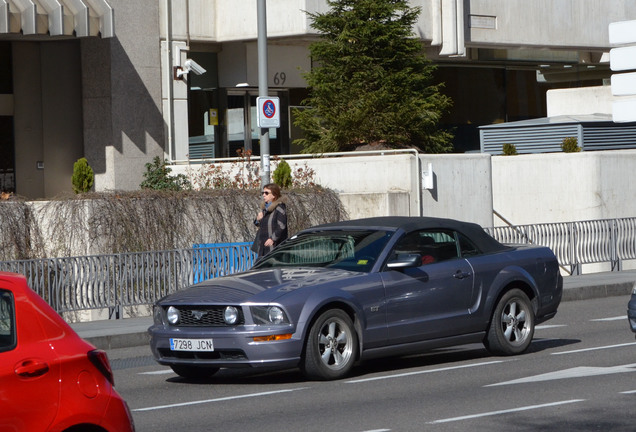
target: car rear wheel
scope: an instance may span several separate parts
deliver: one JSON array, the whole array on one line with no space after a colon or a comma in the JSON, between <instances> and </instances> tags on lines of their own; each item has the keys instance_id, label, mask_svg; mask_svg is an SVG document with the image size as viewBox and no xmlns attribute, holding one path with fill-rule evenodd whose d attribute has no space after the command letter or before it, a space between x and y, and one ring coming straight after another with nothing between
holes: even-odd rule
<instances>
[{"instance_id":1,"label":"car rear wheel","mask_svg":"<svg viewBox=\"0 0 636 432\"><path fill-rule=\"evenodd\" d=\"M512 289L503 295L499 301L493 313L489 329L484 344L488 350L494 354L503 355L510 355L519 354L525 351L531 343L534 332L534 314L530 300L524 292L518 289Z\"/></svg>"},{"instance_id":2,"label":"car rear wheel","mask_svg":"<svg viewBox=\"0 0 636 432\"><path fill-rule=\"evenodd\" d=\"M184 378L191 379L202 379L210 377L220 370L219 368L213 367L200 366L180 365L172 365L171 368L176 374Z\"/></svg>"},{"instance_id":3,"label":"car rear wheel","mask_svg":"<svg viewBox=\"0 0 636 432\"><path fill-rule=\"evenodd\" d=\"M335 309L327 311L320 315L311 328L306 342L302 368L305 375L308 379L325 380L337 379L346 376L353 366L357 356L358 344L357 335L350 317L342 310Z\"/></svg>"}]
</instances>

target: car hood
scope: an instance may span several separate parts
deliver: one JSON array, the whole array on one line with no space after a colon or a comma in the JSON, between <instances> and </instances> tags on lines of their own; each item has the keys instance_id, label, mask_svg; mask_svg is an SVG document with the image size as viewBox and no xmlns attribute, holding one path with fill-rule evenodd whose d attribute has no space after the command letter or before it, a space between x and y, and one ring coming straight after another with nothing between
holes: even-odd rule
<instances>
[{"instance_id":1,"label":"car hood","mask_svg":"<svg viewBox=\"0 0 636 432\"><path fill-rule=\"evenodd\" d=\"M305 267L301 268L282 268L247 271L243 273L208 280L176 292L160 300L158 304L216 304L239 303L248 301L255 302L270 302L287 293L301 289L308 289L335 280L339 280L360 275L360 273L336 269L312 268Z\"/></svg>"}]
</instances>

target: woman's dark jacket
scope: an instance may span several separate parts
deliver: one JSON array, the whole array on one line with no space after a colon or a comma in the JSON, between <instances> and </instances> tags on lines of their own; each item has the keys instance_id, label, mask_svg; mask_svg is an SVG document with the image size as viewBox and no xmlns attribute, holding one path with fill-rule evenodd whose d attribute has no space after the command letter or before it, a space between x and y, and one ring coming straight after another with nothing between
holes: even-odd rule
<instances>
[{"instance_id":1,"label":"woman's dark jacket","mask_svg":"<svg viewBox=\"0 0 636 432\"><path fill-rule=\"evenodd\" d=\"M274 248L288 237L287 220L286 206L284 197L280 197L272 202L266 210L265 203L261 203L261 209L263 213L263 217L260 221L254 220L254 224L258 226L258 231L254 242L251 249L260 257L265 255L273 250ZM272 239L274 243L273 246L267 247L263 245L268 238Z\"/></svg>"}]
</instances>

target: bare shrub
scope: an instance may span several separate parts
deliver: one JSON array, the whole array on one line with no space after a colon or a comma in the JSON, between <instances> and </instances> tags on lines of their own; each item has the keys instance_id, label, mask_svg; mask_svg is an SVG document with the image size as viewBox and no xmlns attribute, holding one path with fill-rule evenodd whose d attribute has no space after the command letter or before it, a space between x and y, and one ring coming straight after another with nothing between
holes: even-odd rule
<instances>
[{"instance_id":1,"label":"bare shrub","mask_svg":"<svg viewBox=\"0 0 636 432\"><path fill-rule=\"evenodd\" d=\"M163 191L147 190L131 192L93 193L61 197L48 202L18 203L10 210L9 203L1 203L0 221L7 227L0 236L0 250L5 260L41 257L56 257L190 248L194 243L217 243L253 241L256 231L253 221L261 200L258 190L247 190L238 188L191 191ZM348 218L336 193L320 187L310 187L285 191L288 203L288 223L290 235L309 226L341 220ZM33 232L38 233L38 242L33 242ZM40 238L46 239L46 245Z\"/></svg>"},{"instance_id":2,"label":"bare shrub","mask_svg":"<svg viewBox=\"0 0 636 432\"><path fill-rule=\"evenodd\" d=\"M0 225L2 228L0 236L0 260L4 261L26 259L34 257L41 257L43 253L43 244L38 225L34 219L33 213L25 200L19 197L11 197L11 199L0 201Z\"/></svg>"}]
</instances>

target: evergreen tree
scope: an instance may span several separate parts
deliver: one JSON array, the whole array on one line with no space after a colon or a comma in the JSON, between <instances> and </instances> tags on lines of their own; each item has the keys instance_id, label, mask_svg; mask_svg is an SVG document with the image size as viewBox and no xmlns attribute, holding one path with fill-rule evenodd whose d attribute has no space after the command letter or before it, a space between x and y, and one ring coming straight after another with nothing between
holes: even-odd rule
<instances>
[{"instance_id":1,"label":"evergreen tree","mask_svg":"<svg viewBox=\"0 0 636 432\"><path fill-rule=\"evenodd\" d=\"M442 114L448 110L452 102L448 97L440 93L440 85L432 85L432 75L435 68L425 56L422 44L412 31L421 9L409 7L407 0L328 0L330 9L327 13L309 14L314 28L320 33L320 39L309 46L312 60L317 66L305 74L310 94L303 104L308 108L298 109L295 124L305 131L305 137L294 142L303 147L304 153L314 153L352 150L361 145L381 143L392 148L416 147L427 153L440 153L452 150L452 134L437 127Z\"/></svg>"}]
</instances>

